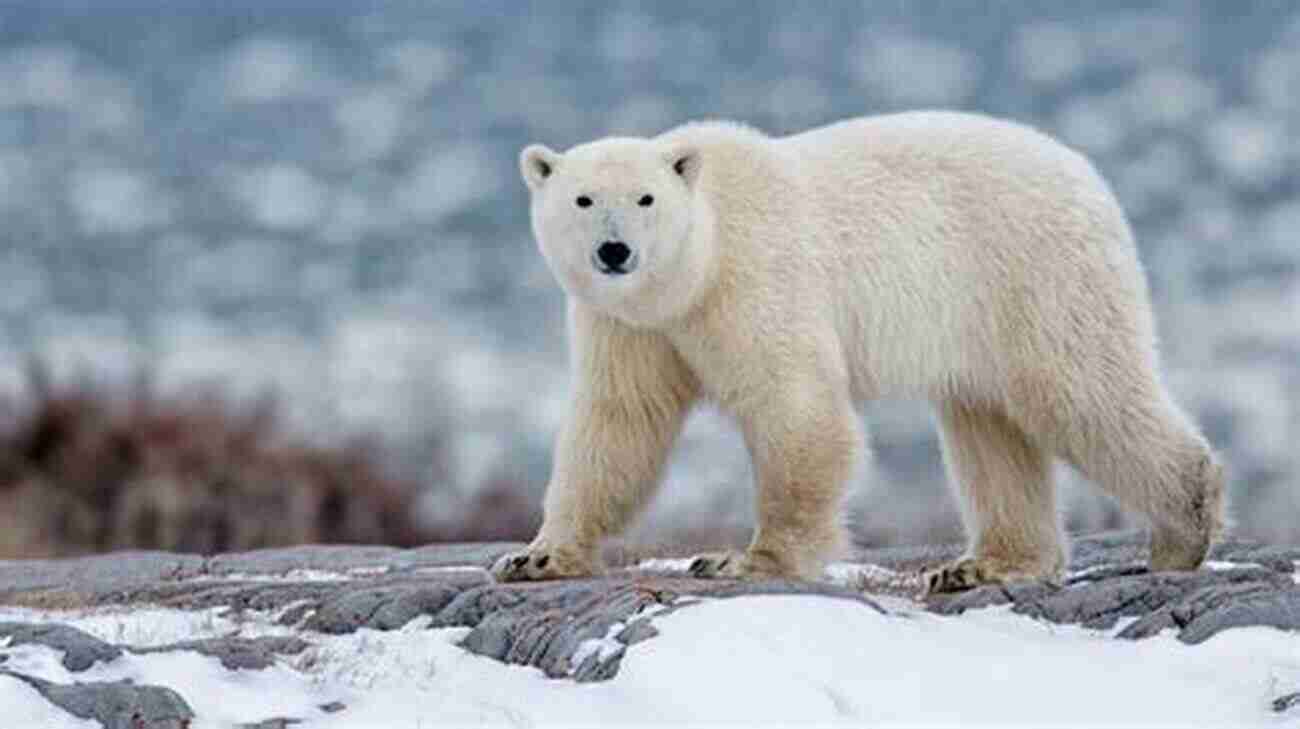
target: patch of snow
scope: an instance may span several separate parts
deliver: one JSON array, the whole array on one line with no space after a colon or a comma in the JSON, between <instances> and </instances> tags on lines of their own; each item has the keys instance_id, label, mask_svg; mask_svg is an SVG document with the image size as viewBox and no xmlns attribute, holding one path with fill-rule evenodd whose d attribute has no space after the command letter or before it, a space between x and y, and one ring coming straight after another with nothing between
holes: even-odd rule
<instances>
[{"instance_id":1,"label":"patch of snow","mask_svg":"<svg viewBox=\"0 0 1300 729\"><path fill-rule=\"evenodd\" d=\"M452 482L467 492L472 492L499 471L500 464L504 463L510 451L508 440L505 434L495 431L464 431L451 436L452 446L450 455Z\"/></svg>"},{"instance_id":2,"label":"patch of snow","mask_svg":"<svg viewBox=\"0 0 1300 729\"><path fill-rule=\"evenodd\" d=\"M239 632L241 624L223 617L224 607L193 611L146 607L129 608L111 606L102 608L68 611L49 611L8 607L0 608L0 622L31 622L36 623L59 622L73 626L99 639L114 643L125 643L141 647L150 647L183 641L211 638Z\"/></svg>"},{"instance_id":3,"label":"patch of snow","mask_svg":"<svg viewBox=\"0 0 1300 729\"><path fill-rule=\"evenodd\" d=\"M484 567L469 565L457 565L454 566L421 567L413 571L418 574L436 575L443 574L473 574L484 573L487 571Z\"/></svg>"},{"instance_id":4,"label":"patch of snow","mask_svg":"<svg viewBox=\"0 0 1300 729\"><path fill-rule=\"evenodd\" d=\"M87 235L110 234L132 234L169 224L174 216L174 203L150 180L138 173L117 166L90 166L77 169L72 173L69 183L69 201L82 231Z\"/></svg>"},{"instance_id":5,"label":"patch of snow","mask_svg":"<svg viewBox=\"0 0 1300 729\"><path fill-rule=\"evenodd\" d=\"M1217 560L1208 560L1204 564L1205 568L1215 571L1233 570L1247 568L1262 568L1263 566L1257 563L1251 562L1236 562Z\"/></svg>"},{"instance_id":6,"label":"patch of snow","mask_svg":"<svg viewBox=\"0 0 1300 729\"><path fill-rule=\"evenodd\" d=\"M256 37L244 40L230 50L224 62L223 77L225 96L232 100L246 102L269 102L312 97L321 93L322 81L315 70L309 46L294 39L275 37Z\"/></svg>"},{"instance_id":7,"label":"patch of snow","mask_svg":"<svg viewBox=\"0 0 1300 729\"><path fill-rule=\"evenodd\" d=\"M504 181L493 155L485 146L462 142L433 151L417 164L399 186L396 197L398 205L409 214L421 220L433 220L458 212L476 201L490 199L504 188Z\"/></svg>"},{"instance_id":8,"label":"patch of snow","mask_svg":"<svg viewBox=\"0 0 1300 729\"><path fill-rule=\"evenodd\" d=\"M1114 149L1123 141L1126 124L1112 99L1102 96L1081 96L1066 102L1057 115L1056 126L1067 141L1095 154L1105 153Z\"/></svg>"},{"instance_id":9,"label":"patch of snow","mask_svg":"<svg viewBox=\"0 0 1300 729\"><path fill-rule=\"evenodd\" d=\"M1238 181L1263 186L1275 181L1291 169L1290 146L1291 135L1281 120L1244 109L1235 109L1216 118L1207 128L1205 143L1210 156L1222 171Z\"/></svg>"},{"instance_id":10,"label":"patch of snow","mask_svg":"<svg viewBox=\"0 0 1300 729\"><path fill-rule=\"evenodd\" d=\"M1194 173L1194 161L1189 151L1178 142L1166 139L1149 145L1141 154L1135 155L1121 166L1116 177L1116 186L1130 213L1139 216L1160 202L1178 198L1190 183Z\"/></svg>"},{"instance_id":11,"label":"patch of snow","mask_svg":"<svg viewBox=\"0 0 1300 729\"><path fill-rule=\"evenodd\" d=\"M1145 71L1137 77L1125 92L1131 114L1139 124L1175 127L1217 107L1219 95L1217 89L1204 79L1180 68L1169 66L1164 66Z\"/></svg>"},{"instance_id":12,"label":"patch of snow","mask_svg":"<svg viewBox=\"0 0 1300 729\"><path fill-rule=\"evenodd\" d=\"M33 191L33 181L38 179L38 169L36 160L31 155L15 149L0 149L0 210L21 210L31 203Z\"/></svg>"},{"instance_id":13,"label":"patch of snow","mask_svg":"<svg viewBox=\"0 0 1300 729\"><path fill-rule=\"evenodd\" d=\"M44 267L32 257L21 253L16 250L12 250L0 257L0 280L5 284L0 290L0 314L18 314L33 313L50 297L50 281ZM0 182L0 192L3 192L3 182Z\"/></svg>"},{"instance_id":14,"label":"patch of snow","mask_svg":"<svg viewBox=\"0 0 1300 729\"><path fill-rule=\"evenodd\" d=\"M790 76L778 80L767 89L765 104L766 110L779 125L785 128L792 129L809 126L825 119L832 105L832 96L828 89L816 78L803 76Z\"/></svg>"},{"instance_id":15,"label":"patch of snow","mask_svg":"<svg viewBox=\"0 0 1300 729\"><path fill-rule=\"evenodd\" d=\"M912 592L920 590L922 586L919 574L901 572L878 565L853 563L832 563L826 567L824 575L831 583L852 589L872 592L884 589Z\"/></svg>"},{"instance_id":16,"label":"patch of snow","mask_svg":"<svg viewBox=\"0 0 1300 729\"><path fill-rule=\"evenodd\" d=\"M31 107L68 113L71 122L87 130L114 133L122 132L135 122L139 114L128 82L111 74L85 57L77 49L56 45L33 45L7 50L0 58L0 109Z\"/></svg>"},{"instance_id":17,"label":"patch of snow","mask_svg":"<svg viewBox=\"0 0 1300 729\"><path fill-rule=\"evenodd\" d=\"M770 596L708 602L657 620L661 636L631 649L612 685L661 700L654 714L661 722L722 720L765 723L787 721L946 725L1060 724L1271 725L1276 721L1267 708L1272 682L1280 674L1300 679L1300 636L1264 628L1232 630L1196 647L1183 645L1169 634L1139 642L1117 641L1083 628L1040 624L1000 609L974 611L958 618L918 614L900 621L852 603L793 596ZM1081 686L1090 695L1107 695L1107 702L1081 701Z\"/></svg>"},{"instance_id":18,"label":"patch of snow","mask_svg":"<svg viewBox=\"0 0 1300 729\"><path fill-rule=\"evenodd\" d=\"M1249 74L1250 87L1254 97L1271 109L1285 111L1294 111L1300 102L1295 91L1300 87L1300 49L1287 47L1271 49L1261 54Z\"/></svg>"},{"instance_id":19,"label":"patch of snow","mask_svg":"<svg viewBox=\"0 0 1300 729\"><path fill-rule=\"evenodd\" d=\"M233 197L242 203L258 223L269 228L289 230L305 228L317 223L325 213L329 204L330 192L327 185L299 166L286 163L275 163L235 175L229 184Z\"/></svg>"},{"instance_id":20,"label":"patch of snow","mask_svg":"<svg viewBox=\"0 0 1300 729\"><path fill-rule=\"evenodd\" d=\"M651 61L663 55L666 44L665 35L653 17L635 12L622 12L614 15L607 23L597 42L605 57L612 62L626 64Z\"/></svg>"},{"instance_id":21,"label":"patch of snow","mask_svg":"<svg viewBox=\"0 0 1300 729\"><path fill-rule=\"evenodd\" d=\"M1069 572L1068 577L1072 579L1084 577L1100 572L1109 570L1115 567L1144 567L1147 563L1135 561L1134 562L1118 565L1112 564L1090 567Z\"/></svg>"},{"instance_id":22,"label":"patch of snow","mask_svg":"<svg viewBox=\"0 0 1300 729\"><path fill-rule=\"evenodd\" d=\"M385 202L372 195L362 194L357 189L343 188L335 197L320 234L320 238L327 243L334 245L340 245L355 243L365 235L388 228L395 221ZM345 286L346 278L338 278L329 282L336 290Z\"/></svg>"},{"instance_id":23,"label":"patch of snow","mask_svg":"<svg viewBox=\"0 0 1300 729\"><path fill-rule=\"evenodd\" d=\"M36 689L17 679L0 673L0 707L3 707L4 719L7 725L15 727L38 727L42 729L100 729L99 723L89 719L80 719L56 707L39 694Z\"/></svg>"},{"instance_id":24,"label":"patch of snow","mask_svg":"<svg viewBox=\"0 0 1300 729\"><path fill-rule=\"evenodd\" d=\"M408 94L421 95L453 77L461 62L457 54L448 49L421 41L405 41L385 48L381 54L381 65L390 70L397 76L399 82Z\"/></svg>"},{"instance_id":25,"label":"patch of snow","mask_svg":"<svg viewBox=\"0 0 1300 729\"><path fill-rule=\"evenodd\" d=\"M649 572L668 574L685 574L694 560L693 556L685 558L655 558L643 560L636 565L636 569Z\"/></svg>"},{"instance_id":26,"label":"patch of snow","mask_svg":"<svg viewBox=\"0 0 1300 729\"><path fill-rule=\"evenodd\" d=\"M279 574L234 572L217 575L200 575L195 577L190 581L199 582L257 582L266 583L289 582L344 582L354 579L354 575L328 571L327 570L305 569L294 569Z\"/></svg>"},{"instance_id":27,"label":"patch of snow","mask_svg":"<svg viewBox=\"0 0 1300 729\"><path fill-rule=\"evenodd\" d=\"M1182 644L1169 632L1141 641L1114 640L1111 632L1040 623L1001 608L970 611L961 616L936 616L916 609L903 617L883 615L855 602L806 596L755 596L703 601L655 619L660 636L629 648L614 679L593 686L547 679L538 669L500 663L459 648L469 628L429 629L427 616L389 633L364 629L349 635L302 634L312 647L264 671L226 671L217 660L189 652L126 656L73 675L59 664L59 652L40 646L0 647L11 668L63 683L123 679L168 686L186 696L198 714L195 729L287 716L304 718L304 728L372 726L576 724L598 716L605 722L672 725L725 721L767 725L774 723L976 725L1038 724L1204 726L1277 726L1269 707L1279 685L1300 683L1300 635L1264 628L1233 628L1196 647ZM251 636L286 630L248 612L238 623L203 613L154 610L129 613L39 613L110 639L120 635L141 642L207 637L219 631ZM24 712L46 711L41 704L6 682L0 682L0 695ZM614 649L607 636L584 645L585 656ZM330 716L317 707L338 700L348 708ZM5 610L0 619L32 619L37 613ZM51 715L52 727L84 727ZM195 634L173 635L187 625Z\"/></svg>"},{"instance_id":28,"label":"patch of snow","mask_svg":"<svg viewBox=\"0 0 1300 729\"><path fill-rule=\"evenodd\" d=\"M1035 83L1048 84L1060 83L1070 79L1083 67L1087 51L1082 34L1065 23L1051 22L1035 22L1023 26L1017 30L1012 53L1018 70L1023 77Z\"/></svg>"},{"instance_id":29,"label":"patch of snow","mask_svg":"<svg viewBox=\"0 0 1300 729\"><path fill-rule=\"evenodd\" d=\"M387 155L394 147L402 131L405 111L402 95L390 90L379 89L344 97L335 107L332 115L342 134L348 159L357 163L369 162Z\"/></svg>"},{"instance_id":30,"label":"patch of snow","mask_svg":"<svg viewBox=\"0 0 1300 729\"><path fill-rule=\"evenodd\" d=\"M57 382L87 375L109 381L129 375L144 358L138 341L131 337L126 320L111 314L70 315L55 313L44 313L34 321L32 326L43 346L43 360Z\"/></svg>"},{"instance_id":31,"label":"patch of snow","mask_svg":"<svg viewBox=\"0 0 1300 729\"><path fill-rule=\"evenodd\" d=\"M979 79L980 59L961 48L931 39L913 35L899 29L870 31L848 60L849 66L863 84L889 101L900 104L960 104L973 92Z\"/></svg>"},{"instance_id":32,"label":"patch of snow","mask_svg":"<svg viewBox=\"0 0 1300 729\"><path fill-rule=\"evenodd\" d=\"M641 94L632 96L619 104L612 112L608 124L608 128L611 134L620 134L649 136L668 128L680 114L677 106L673 100L662 95Z\"/></svg>"},{"instance_id":33,"label":"patch of snow","mask_svg":"<svg viewBox=\"0 0 1300 729\"><path fill-rule=\"evenodd\" d=\"M1101 16L1091 29L1089 41L1093 53L1110 61L1136 66L1153 63L1171 57L1184 45L1195 42L1197 35L1182 18L1157 12L1120 12Z\"/></svg>"}]
</instances>

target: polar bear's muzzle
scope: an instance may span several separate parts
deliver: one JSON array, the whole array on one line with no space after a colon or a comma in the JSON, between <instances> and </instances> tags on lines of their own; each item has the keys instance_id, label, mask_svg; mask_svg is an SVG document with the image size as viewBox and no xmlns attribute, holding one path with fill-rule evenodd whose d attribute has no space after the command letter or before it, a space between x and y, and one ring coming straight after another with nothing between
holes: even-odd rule
<instances>
[{"instance_id":1,"label":"polar bear's muzzle","mask_svg":"<svg viewBox=\"0 0 1300 729\"><path fill-rule=\"evenodd\" d=\"M630 273L636 269L638 262L638 257L633 249L622 241L604 241L597 245L593 251L591 258L593 265L600 273L611 276L620 276Z\"/></svg>"}]
</instances>

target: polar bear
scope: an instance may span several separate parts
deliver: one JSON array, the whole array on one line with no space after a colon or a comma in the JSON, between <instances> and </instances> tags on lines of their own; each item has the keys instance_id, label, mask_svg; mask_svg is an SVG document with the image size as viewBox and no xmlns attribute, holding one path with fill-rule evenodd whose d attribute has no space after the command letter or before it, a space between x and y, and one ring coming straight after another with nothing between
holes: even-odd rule
<instances>
[{"instance_id":1,"label":"polar bear","mask_svg":"<svg viewBox=\"0 0 1300 729\"><path fill-rule=\"evenodd\" d=\"M1223 521L1224 471L1202 436L1160 382L1148 291L1129 226L1111 191L1086 158L1027 126L962 112L924 111L851 119L779 139L731 122L693 122L652 138L605 138L559 153L537 144L523 150L519 165L531 195L531 223L541 253L568 297L572 365L576 370L571 411L557 442L540 533L524 551L503 556L492 569L501 581L581 576L600 572L600 541L622 530L654 494L669 450L691 406L707 398L737 420L751 454L757 483L757 528L746 552L701 555L689 568L698 577L814 579L844 541L839 514L846 481L865 453L858 405L883 396L923 398L933 403L947 470L961 504L969 545L965 555L924 575L930 592L957 591L983 583L1060 578L1067 558L1050 475L1054 458L1069 462L1123 505L1150 518L1152 570L1192 570L1202 562Z\"/></svg>"}]
</instances>

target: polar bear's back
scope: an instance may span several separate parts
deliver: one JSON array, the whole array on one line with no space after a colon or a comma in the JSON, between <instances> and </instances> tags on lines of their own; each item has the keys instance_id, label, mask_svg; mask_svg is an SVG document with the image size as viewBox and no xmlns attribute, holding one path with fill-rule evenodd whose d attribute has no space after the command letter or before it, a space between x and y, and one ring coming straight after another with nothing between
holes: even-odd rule
<instances>
[{"instance_id":1,"label":"polar bear's back","mask_svg":"<svg viewBox=\"0 0 1300 729\"><path fill-rule=\"evenodd\" d=\"M1079 342L1128 350L1124 356L1154 357L1148 297L1127 221L1109 188L1087 159L1046 135L1019 124L958 112L912 112L850 120L772 141L797 170L814 239L807 241L833 285L845 347L862 346L856 358L877 381L863 390L931 389L936 382L985 380L1027 368L1065 366L1060 357L1079 355ZM931 331L918 337L919 322Z\"/></svg>"},{"instance_id":2,"label":"polar bear's back","mask_svg":"<svg viewBox=\"0 0 1300 729\"><path fill-rule=\"evenodd\" d=\"M1081 213L1113 218L1122 225L1123 217L1112 193L1087 159L1054 139L1030 127L977 114L942 111L920 111L852 119L775 140L773 144L797 161L801 178L815 205L825 206L822 212L839 218L849 207L864 211L868 216L852 216L855 225L880 226L882 234L901 217L922 224L926 221L963 228L980 220L985 225L1030 223L1029 218L1074 217ZM878 220L878 213L892 213L894 220Z\"/></svg>"}]
</instances>

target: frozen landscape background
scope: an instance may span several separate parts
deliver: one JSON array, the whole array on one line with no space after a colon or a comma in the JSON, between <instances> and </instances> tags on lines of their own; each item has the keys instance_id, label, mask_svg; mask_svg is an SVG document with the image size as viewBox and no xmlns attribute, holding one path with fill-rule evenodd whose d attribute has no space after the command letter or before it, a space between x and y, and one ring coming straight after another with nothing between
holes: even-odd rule
<instances>
[{"instance_id":1,"label":"frozen landscape background","mask_svg":"<svg viewBox=\"0 0 1300 729\"><path fill-rule=\"evenodd\" d=\"M1273 539L1300 541L1300 174L1300 10L1286 3L979 2L836 3L658 2L299 3L28 0L0 7L0 389L22 390L22 362L32 354L48 360L61 378L85 372L112 383L145 366L169 389L215 380L246 397L274 389L300 432L322 442L374 431L394 445L402 466L428 480L430 519L453 520L478 489L501 480L518 482L538 504L568 391L561 296L533 245L515 159L520 146L538 140L559 149L605 134L651 134L690 118L728 116L779 134L853 115L933 105L978 110L1031 122L1092 155L1133 219L1153 289L1168 380L1232 465L1234 509L1240 530ZM865 542L919 541L957 534L927 410L919 403L883 403L869 411L876 466L855 485L852 518ZM747 526L751 504L745 452L727 423L707 412L692 420L646 529ZM1070 488L1068 523L1076 530L1115 525L1116 513L1088 489ZM428 468L434 436L448 434L446 467Z\"/></svg>"}]
</instances>

